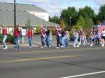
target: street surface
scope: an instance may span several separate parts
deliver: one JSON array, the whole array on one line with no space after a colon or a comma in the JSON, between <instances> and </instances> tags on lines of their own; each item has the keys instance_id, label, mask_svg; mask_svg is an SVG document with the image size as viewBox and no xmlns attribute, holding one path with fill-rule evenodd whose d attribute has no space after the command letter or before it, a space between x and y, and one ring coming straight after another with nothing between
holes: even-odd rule
<instances>
[{"instance_id":1,"label":"street surface","mask_svg":"<svg viewBox=\"0 0 105 78\"><path fill-rule=\"evenodd\" d=\"M42 48L35 47L31 48L31 49L27 47L20 47L22 48L18 51L16 51L12 48L8 48L10 49L4 50L0 49L0 78L105 78L105 47L96 46L92 47L88 46L83 47L75 48L71 46L67 48L64 48L56 49L56 47L46 48L40 49Z\"/></svg>"}]
</instances>

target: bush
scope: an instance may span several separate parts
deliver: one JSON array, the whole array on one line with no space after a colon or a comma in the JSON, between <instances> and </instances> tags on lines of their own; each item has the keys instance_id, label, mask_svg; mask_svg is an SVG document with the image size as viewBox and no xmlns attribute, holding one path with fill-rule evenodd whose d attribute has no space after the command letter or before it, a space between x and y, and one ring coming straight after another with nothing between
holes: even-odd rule
<instances>
[{"instance_id":1,"label":"bush","mask_svg":"<svg viewBox=\"0 0 105 78\"><path fill-rule=\"evenodd\" d=\"M42 27L38 26L36 28L35 34L40 34L41 30L41 28Z\"/></svg>"},{"instance_id":2,"label":"bush","mask_svg":"<svg viewBox=\"0 0 105 78\"><path fill-rule=\"evenodd\" d=\"M0 43L2 43L2 34L0 34Z\"/></svg>"},{"instance_id":3,"label":"bush","mask_svg":"<svg viewBox=\"0 0 105 78\"><path fill-rule=\"evenodd\" d=\"M71 31L69 32L70 36L70 40L73 41L73 32Z\"/></svg>"},{"instance_id":4,"label":"bush","mask_svg":"<svg viewBox=\"0 0 105 78\"><path fill-rule=\"evenodd\" d=\"M55 31L54 28L49 28L51 33L53 34L51 35L55 35Z\"/></svg>"},{"instance_id":5,"label":"bush","mask_svg":"<svg viewBox=\"0 0 105 78\"><path fill-rule=\"evenodd\" d=\"M14 42L14 37L12 35L8 34L7 33L7 38L6 42L9 42L13 44ZM0 43L2 43L2 34L0 34Z\"/></svg>"},{"instance_id":6,"label":"bush","mask_svg":"<svg viewBox=\"0 0 105 78\"><path fill-rule=\"evenodd\" d=\"M6 41L11 43L14 44L14 36L13 36L9 34L7 34L7 40Z\"/></svg>"}]
</instances>

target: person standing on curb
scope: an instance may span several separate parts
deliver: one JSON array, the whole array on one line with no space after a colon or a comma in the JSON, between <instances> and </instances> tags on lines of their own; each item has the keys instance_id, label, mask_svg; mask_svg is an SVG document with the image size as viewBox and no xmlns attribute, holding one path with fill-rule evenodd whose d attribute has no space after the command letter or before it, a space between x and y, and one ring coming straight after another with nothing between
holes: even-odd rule
<instances>
[{"instance_id":1,"label":"person standing on curb","mask_svg":"<svg viewBox=\"0 0 105 78\"><path fill-rule=\"evenodd\" d=\"M19 50L20 49L19 45L19 41L18 43L20 34L19 25L17 25L14 30L14 36L15 46L15 50Z\"/></svg>"},{"instance_id":2,"label":"person standing on curb","mask_svg":"<svg viewBox=\"0 0 105 78\"><path fill-rule=\"evenodd\" d=\"M3 50L8 48L6 44L7 34L7 29L5 25L3 25L2 28L2 40L3 46Z\"/></svg>"},{"instance_id":3,"label":"person standing on curb","mask_svg":"<svg viewBox=\"0 0 105 78\"><path fill-rule=\"evenodd\" d=\"M27 30L27 34L29 43L29 48L32 48L32 40L33 34L32 27L31 27Z\"/></svg>"}]
</instances>

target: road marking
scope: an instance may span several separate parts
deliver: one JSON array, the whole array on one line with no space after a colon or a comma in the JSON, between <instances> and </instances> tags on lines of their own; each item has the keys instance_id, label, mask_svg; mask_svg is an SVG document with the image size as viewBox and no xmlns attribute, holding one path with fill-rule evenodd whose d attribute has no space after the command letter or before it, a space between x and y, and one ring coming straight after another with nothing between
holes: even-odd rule
<instances>
[{"instance_id":1,"label":"road marking","mask_svg":"<svg viewBox=\"0 0 105 78\"><path fill-rule=\"evenodd\" d=\"M0 61L0 63L7 63L20 62L30 61L43 60L56 59L68 58L73 57L78 57L76 56L54 56L52 57L48 57L36 58L24 59L12 60L8 60ZM79 56L79 55L78 54L78 56Z\"/></svg>"},{"instance_id":2,"label":"road marking","mask_svg":"<svg viewBox=\"0 0 105 78\"><path fill-rule=\"evenodd\" d=\"M59 52L63 51L67 50L65 51L74 50L94 50L92 49L96 50L99 49L103 49L103 47L98 47L100 48L75 48L65 49L61 49L51 50L39 51L31 51L25 52L27 51L23 52L19 52L9 53L2 52L4 53L0 53L1 55L6 54L21 54L19 53L25 54L36 53L40 53L47 52L45 53L53 51L54 52ZM21 50L20 49L20 51L21 51Z\"/></svg>"},{"instance_id":3,"label":"road marking","mask_svg":"<svg viewBox=\"0 0 105 78\"><path fill-rule=\"evenodd\" d=\"M83 74L71 76L63 77L59 77L62 78L74 78L86 76L98 74L105 73L105 71L98 71L100 72L95 72Z\"/></svg>"}]
</instances>

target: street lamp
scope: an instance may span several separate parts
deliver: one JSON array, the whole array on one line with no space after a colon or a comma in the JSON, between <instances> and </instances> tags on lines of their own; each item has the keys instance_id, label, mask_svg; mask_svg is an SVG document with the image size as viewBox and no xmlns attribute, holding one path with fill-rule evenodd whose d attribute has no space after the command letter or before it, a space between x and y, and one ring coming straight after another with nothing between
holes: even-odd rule
<instances>
[{"instance_id":1,"label":"street lamp","mask_svg":"<svg viewBox=\"0 0 105 78\"><path fill-rule=\"evenodd\" d=\"M69 30L71 26L71 18L73 17L70 17L70 25Z\"/></svg>"},{"instance_id":2,"label":"street lamp","mask_svg":"<svg viewBox=\"0 0 105 78\"><path fill-rule=\"evenodd\" d=\"M14 29L16 26L16 0L14 0Z\"/></svg>"},{"instance_id":3,"label":"street lamp","mask_svg":"<svg viewBox=\"0 0 105 78\"><path fill-rule=\"evenodd\" d=\"M70 17L70 28L71 26L71 18L73 17Z\"/></svg>"}]
</instances>

